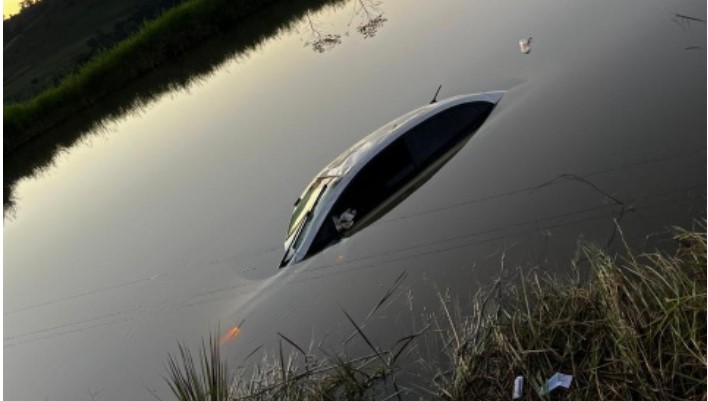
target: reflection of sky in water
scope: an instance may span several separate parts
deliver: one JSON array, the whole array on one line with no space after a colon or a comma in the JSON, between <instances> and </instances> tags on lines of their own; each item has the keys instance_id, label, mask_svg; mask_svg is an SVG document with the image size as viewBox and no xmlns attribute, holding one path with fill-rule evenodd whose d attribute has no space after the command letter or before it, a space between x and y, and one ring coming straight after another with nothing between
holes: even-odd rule
<instances>
[{"instance_id":1,"label":"reflection of sky in water","mask_svg":"<svg viewBox=\"0 0 708 401\"><path fill-rule=\"evenodd\" d=\"M705 25L679 26L671 20L674 12L705 16L705 2L692 11L664 1L607 1L565 2L550 0L511 4L495 1L427 1L412 7L405 1L382 3L386 21L374 38L366 39L353 28L346 35L352 4L312 16L313 23L341 37L341 43L321 54L308 47L304 22L293 32L269 41L248 56L225 63L218 72L186 89L162 97L139 114L109 124L109 132L95 136L63 155L43 177L24 181L18 188L19 207L16 217L4 223L5 328L5 394L14 399L78 399L90 385L103 388L102 399L154 399L144 391L143 383L161 383L166 353L181 339L192 345L219 321L224 333L237 326L241 331L232 343L252 350L258 336L273 339L277 330L296 340L311 335L313 321L340 314L338 304L348 308L394 280L404 269L411 269L406 285L422 277L444 278L463 271L458 266L477 263L476 270L457 286L471 288L497 270L499 243L506 241L520 260L560 249L559 242L575 244L580 226L604 240L610 232L613 205L590 186L568 179L534 190L562 174L578 174L608 194L637 206L644 213L623 218L635 230L672 224L689 214L683 188L704 183L705 127L695 116L705 117L705 53L683 49L704 41ZM509 90L488 123L442 171L381 221L309 263L268 279L281 285L266 292L259 314L240 316L245 296L275 272L293 202L310 179L328 162L379 126L429 101L441 83L441 97L497 89ZM533 51L526 56L519 51L518 39L533 36ZM548 249L523 248L550 237ZM699 206L705 197L705 187L696 187ZM416 304L425 296L414 292Z\"/></svg>"}]
</instances>

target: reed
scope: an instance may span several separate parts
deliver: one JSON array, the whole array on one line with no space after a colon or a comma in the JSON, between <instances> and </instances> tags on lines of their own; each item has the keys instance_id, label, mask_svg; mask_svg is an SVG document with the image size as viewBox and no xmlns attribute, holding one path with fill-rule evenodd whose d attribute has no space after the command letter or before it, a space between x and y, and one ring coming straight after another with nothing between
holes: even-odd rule
<instances>
[{"instance_id":1,"label":"reed","mask_svg":"<svg viewBox=\"0 0 708 401\"><path fill-rule=\"evenodd\" d=\"M170 355L168 360L169 386L178 399L194 401L215 401L228 399L229 389L229 383L226 371L226 366L221 357L218 339L210 339L208 343L203 341L196 363L191 353L186 347L180 345L177 356Z\"/></svg>"},{"instance_id":2,"label":"reed","mask_svg":"<svg viewBox=\"0 0 708 401\"><path fill-rule=\"evenodd\" d=\"M206 365L222 365L219 359L201 358L202 366L198 369L183 346L178 358L170 358L171 375L168 380L178 400L275 400L394 399L410 393L411 387L397 383L399 355L424 334L438 336L440 349L434 351L443 356L443 363L438 362L430 382L417 386L427 398L451 400L510 400L514 378L522 374L526 381L522 400L562 399L571 400L706 400L706 231L688 231L676 229L678 251L672 255L657 253L612 257L595 246L583 246L581 252L590 263L590 276L586 279L563 279L533 272L479 292L471 304L451 311L446 298L441 296L441 311L433 319L434 330L424 329L400 340L389 350L378 347L348 313L343 313L371 352L356 358L341 355L318 358L282 335L278 354L259 363L248 379L242 374L231 374L229 393L208 390L204 382L224 382L224 378L206 380L203 375L224 371ZM542 396L537 391L555 371L575 376L571 388ZM199 389L205 394L219 394L220 398L199 398L190 396ZM283 341L294 348L288 356L283 352ZM182 375L180 365L193 372ZM466 318L458 313L467 310Z\"/></svg>"},{"instance_id":3,"label":"reed","mask_svg":"<svg viewBox=\"0 0 708 401\"><path fill-rule=\"evenodd\" d=\"M593 245L583 247L582 252L590 264L590 277L588 281L564 280L535 273L524 276L520 285L507 288L504 298L511 301L481 310L482 321L470 321L449 330L465 340L449 352L453 367L442 375L446 378L440 391L446 399L510 399L514 379L518 374L525 377L527 386L523 399L545 399L536 392L554 372L572 374L574 379L571 389L556 396L569 400L706 400L706 233L677 230L676 238L681 245L675 256L656 253L620 258L611 257Z\"/></svg>"}]
</instances>

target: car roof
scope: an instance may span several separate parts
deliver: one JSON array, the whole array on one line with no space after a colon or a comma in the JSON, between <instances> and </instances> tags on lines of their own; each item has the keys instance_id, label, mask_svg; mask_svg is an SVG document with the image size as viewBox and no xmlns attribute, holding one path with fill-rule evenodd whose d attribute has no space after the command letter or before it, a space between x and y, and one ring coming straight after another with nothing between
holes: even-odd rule
<instances>
[{"instance_id":1,"label":"car roof","mask_svg":"<svg viewBox=\"0 0 708 401\"><path fill-rule=\"evenodd\" d=\"M420 107L401 116L381 127L355 144L344 152L322 170L317 176L341 177L347 174L356 166L367 161L383 147L407 131L411 126L429 117L449 108L463 103L482 102L497 103L504 93L500 91L456 96Z\"/></svg>"}]
</instances>

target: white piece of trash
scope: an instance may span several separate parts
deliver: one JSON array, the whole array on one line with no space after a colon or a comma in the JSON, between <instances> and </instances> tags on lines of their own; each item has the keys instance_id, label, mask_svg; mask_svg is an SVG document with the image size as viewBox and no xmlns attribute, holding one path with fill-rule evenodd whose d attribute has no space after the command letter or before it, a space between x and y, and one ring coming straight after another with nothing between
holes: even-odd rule
<instances>
[{"instance_id":1,"label":"white piece of trash","mask_svg":"<svg viewBox=\"0 0 708 401\"><path fill-rule=\"evenodd\" d=\"M523 392L523 388L524 380L523 376L520 375L516 377L514 381L514 385L512 395L512 399L516 400L521 398Z\"/></svg>"},{"instance_id":2,"label":"white piece of trash","mask_svg":"<svg viewBox=\"0 0 708 401\"><path fill-rule=\"evenodd\" d=\"M532 37L530 37L519 40L519 44L520 50L523 54L527 54L531 51L530 47L532 39Z\"/></svg>"},{"instance_id":3,"label":"white piece of trash","mask_svg":"<svg viewBox=\"0 0 708 401\"><path fill-rule=\"evenodd\" d=\"M573 375L568 375L557 372L549 379L546 382L539 392L539 395L544 396L550 393L556 389L560 387L567 389L569 388L571 384L573 379Z\"/></svg>"}]
</instances>

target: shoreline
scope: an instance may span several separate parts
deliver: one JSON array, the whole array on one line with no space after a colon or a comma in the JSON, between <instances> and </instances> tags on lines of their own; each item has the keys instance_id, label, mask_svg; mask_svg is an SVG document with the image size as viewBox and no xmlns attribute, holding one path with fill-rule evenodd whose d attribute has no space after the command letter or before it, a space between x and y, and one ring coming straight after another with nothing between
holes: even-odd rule
<instances>
[{"instance_id":1,"label":"shoreline","mask_svg":"<svg viewBox=\"0 0 708 401\"><path fill-rule=\"evenodd\" d=\"M535 271L514 273L513 277L500 277L494 285L479 292L469 303L451 302L439 292L440 310L423 318L424 328L399 339L391 349L381 347L367 335L366 325L353 319L343 310L355 338L363 345L364 355L347 355L344 350L333 355L294 342L279 332L279 350L263 357L255 366L229 370L216 332L193 354L185 344L179 344L179 352L168 356L167 381L177 400L251 400L392 399L423 394L445 400L508 400L518 380L524 382L519 399L613 400L618 399L704 399L706 394L706 237L704 220L691 231L673 229L676 252L633 253L628 248L623 256L612 255L592 244L581 245L580 253L589 263L589 277L581 279L576 261L572 261L568 275L553 276ZM429 370L426 382L409 383L405 377L411 361ZM568 388L555 390L547 384L555 374L571 379ZM426 358L434 354L442 355L444 360L436 362ZM397 291L396 284L386 294Z\"/></svg>"},{"instance_id":2,"label":"shoreline","mask_svg":"<svg viewBox=\"0 0 708 401\"><path fill-rule=\"evenodd\" d=\"M8 155L60 124L71 119L78 113L96 106L106 98L127 85L180 58L210 39L250 22L254 15L272 10L282 18L280 24L287 25L295 17L330 4L336 4L342 0L311 0L303 5L290 5L280 0L260 0L236 3L226 0L188 0L164 12L160 17L146 23L137 33L92 59L77 71L63 78L57 86L48 89L27 101L3 105L4 155ZM283 13L279 8L289 8Z\"/></svg>"},{"instance_id":3,"label":"shoreline","mask_svg":"<svg viewBox=\"0 0 708 401\"><path fill-rule=\"evenodd\" d=\"M213 73L221 64L237 55L246 53L257 48L264 41L284 30L290 29L294 23L308 13L325 7L339 5L344 0L309 0L304 4L295 4L279 1L252 12L237 25L224 30L188 49L156 68L148 70L143 74L120 85L89 104L67 104L68 112L62 105L48 106L50 110L45 117L40 114L36 119L28 121L28 128L17 131L21 138L15 138L15 146L8 146L8 139L11 134L8 130L7 108L12 106L4 106L5 131L4 140L4 209L7 213L14 205L13 193L15 184L24 177L30 176L51 164L59 149L71 146L101 127L106 122L122 118L133 110L149 103L175 88L186 88ZM33 116L41 111L36 109L30 112Z\"/></svg>"}]
</instances>

